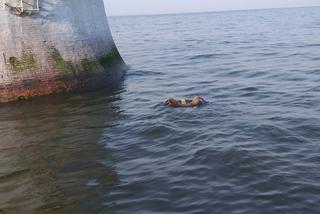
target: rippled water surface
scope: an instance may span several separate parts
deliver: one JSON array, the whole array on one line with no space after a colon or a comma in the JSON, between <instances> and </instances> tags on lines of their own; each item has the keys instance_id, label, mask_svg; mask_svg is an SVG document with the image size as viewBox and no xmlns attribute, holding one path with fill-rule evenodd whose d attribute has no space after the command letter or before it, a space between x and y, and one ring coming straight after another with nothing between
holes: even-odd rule
<instances>
[{"instance_id":1,"label":"rippled water surface","mask_svg":"<svg viewBox=\"0 0 320 214\"><path fill-rule=\"evenodd\" d=\"M125 81L119 88L105 90L101 92L36 99L26 103L11 104L0 108L0 213L216 213L320 213L320 8L290 9L175 15L130 17L113 17L109 20L119 49L130 68ZM160 102L169 97L192 97L199 94L211 102L208 106L197 109L176 109L164 107Z\"/></svg>"}]
</instances>

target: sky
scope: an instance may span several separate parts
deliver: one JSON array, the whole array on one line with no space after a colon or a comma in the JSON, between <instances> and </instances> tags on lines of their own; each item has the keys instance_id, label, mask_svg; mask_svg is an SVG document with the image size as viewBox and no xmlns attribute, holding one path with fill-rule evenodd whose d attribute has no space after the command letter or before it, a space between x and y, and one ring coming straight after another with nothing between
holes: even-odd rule
<instances>
[{"instance_id":1,"label":"sky","mask_svg":"<svg viewBox=\"0 0 320 214\"><path fill-rule=\"evenodd\" d=\"M135 15L156 14L179 13L197 12L214 11L236 10L253 9L278 8L296 7L313 6L320 6L320 0L104 0L106 4L107 16L128 15Z\"/></svg>"}]
</instances>

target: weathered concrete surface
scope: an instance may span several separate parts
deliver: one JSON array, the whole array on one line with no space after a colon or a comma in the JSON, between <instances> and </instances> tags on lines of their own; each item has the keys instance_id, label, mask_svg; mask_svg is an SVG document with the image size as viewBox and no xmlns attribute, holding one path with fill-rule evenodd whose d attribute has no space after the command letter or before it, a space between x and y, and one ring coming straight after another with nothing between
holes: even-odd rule
<instances>
[{"instance_id":1,"label":"weathered concrete surface","mask_svg":"<svg viewBox=\"0 0 320 214\"><path fill-rule=\"evenodd\" d=\"M4 0L0 0L0 102L7 102L32 97L72 91L82 91L95 89L118 82L123 76L126 67L121 58L114 44L108 24L104 8L103 0L96 0L92 1L84 0L40 0L40 13L29 16L25 14L18 16L8 10L4 4ZM11 5L17 4L18 0L9 0Z\"/></svg>"}]
</instances>

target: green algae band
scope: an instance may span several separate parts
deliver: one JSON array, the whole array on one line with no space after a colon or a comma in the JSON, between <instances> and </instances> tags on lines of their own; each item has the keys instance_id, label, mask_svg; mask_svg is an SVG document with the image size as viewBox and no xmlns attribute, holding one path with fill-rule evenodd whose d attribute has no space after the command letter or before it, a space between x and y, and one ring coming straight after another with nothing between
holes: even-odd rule
<instances>
[{"instance_id":1,"label":"green algae band","mask_svg":"<svg viewBox=\"0 0 320 214\"><path fill-rule=\"evenodd\" d=\"M0 103L23 99L27 99L31 97L62 93L73 91L83 91L96 89L113 84L117 84L123 77L126 67L113 41L108 24L104 8L103 0L90 1L82 0L40 0L39 10L28 10L28 7L33 8L37 8L24 3L24 12L21 14L16 14L12 8L4 7L0 6L0 23L1 27L0 36L0 50L3 56L0 60ZM12 1L11 6L18 6ZM77 11L73 6L77 4ZM85 17L79 20L78 16Z\"/></svg>"},{"instance_id":2,"label":"green algae band","mask_svg":"<svg viewBox=\"0 0 320 214\"><path fill-rule=\"evenodd\" d=\"M17 73L25 71L34 71L38 69L36 59L34 55L30 53L26 54L24 53L20 59L17 59L19 58L13 56L9 58L9 62L12 70L12 72Z\"/></svg>"}]
</instances>

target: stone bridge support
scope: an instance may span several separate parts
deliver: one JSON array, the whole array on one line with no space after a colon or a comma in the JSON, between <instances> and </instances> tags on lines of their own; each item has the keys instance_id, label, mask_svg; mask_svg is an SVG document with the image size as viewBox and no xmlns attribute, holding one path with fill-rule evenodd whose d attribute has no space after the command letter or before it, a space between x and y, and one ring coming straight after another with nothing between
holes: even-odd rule
<instances>
[{"instance_id":1,"label":"stone bridge support","mask_svg":"<svg viewBox=\"0 0 320 214\"><path fill-rule=\"evenodd\" d=\"M103 0L39 0L39 8L35 7L36 0L25 0L21 9L20 0L0 0L0 102L8 102L32 97L76 91L94 90L121 81L126 67L113 41L106 17Z\"/></svg>"}]
</instances>

